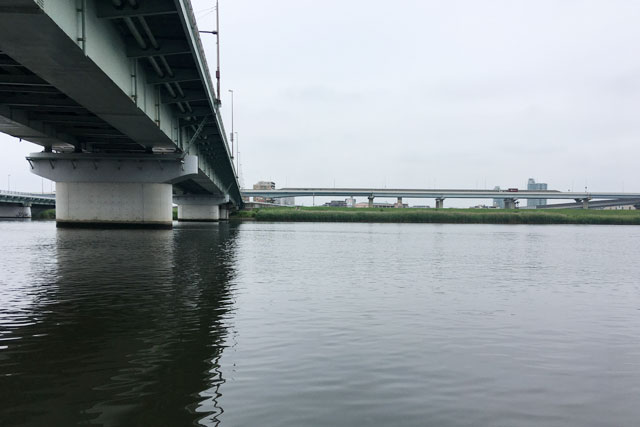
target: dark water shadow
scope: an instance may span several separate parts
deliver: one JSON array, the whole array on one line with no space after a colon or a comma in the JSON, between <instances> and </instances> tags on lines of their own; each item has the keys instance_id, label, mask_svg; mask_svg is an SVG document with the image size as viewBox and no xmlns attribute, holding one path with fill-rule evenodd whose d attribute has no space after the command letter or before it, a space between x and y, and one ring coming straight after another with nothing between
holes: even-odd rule
<instances>
[{"instance_id":1,"label":"dark water shadow","mask_svg":"<svg viewBox=\"0 0 640 427\"><path fill-rule=\"evenodd\" d=\"M109 230L101 231L57 229L56 233L54 266L44 273L34 266L32 274L40 280L33 303L21 325L13 325L11 339L0 354L0 425L164 425L215 424L222 409L217 405L218 389L224 379L217 363L223 351L226 332L225 321L232 313L233 305L231 283L234 273L235 229L227 224L195 224L166 231Z\"/></svg>"}]
</instances>

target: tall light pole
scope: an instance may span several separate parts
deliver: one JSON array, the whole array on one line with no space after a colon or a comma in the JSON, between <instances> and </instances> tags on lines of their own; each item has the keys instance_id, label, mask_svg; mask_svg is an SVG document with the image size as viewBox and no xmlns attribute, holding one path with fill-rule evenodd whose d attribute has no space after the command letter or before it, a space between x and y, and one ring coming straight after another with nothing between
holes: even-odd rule
<instances>
[{"instance_id":1,"label":"tall light pole","mask_svg":"<svg viewBox=\"0 0 640 427\"><path fill-rule=\"evenodd\" d=\"M233 160L234 154L234 91L230 89L229 88L229 92L231 93L231 141L232 148L231 157Z\"/></svg>"},{"instance_id":2,"label":"tall light pole","mask_svg":"<svg viewBox=\"0 0 640 427\"><path fill-rule=\"evenodd\" d=\"M236 177L239 178L239 172L240 174L239 165L239 157L240 159L239 152L239 143L238 134L239 133L235 132L236 141L237 147L236 146L237 152L237 156L236 163L237 161L236 172Z\"/></svg>"},{"instance_id":3,"label":"tall light pole","mask_svg":"<svg viewBox=\"0 0 640 427\"><path fill-rule=\"evenodd\" d=\"M217 106L221 104L220 72L220 50L219 27L219 9L218 0L216 0L216 4L215 8L216 12L216 30L213 31L209 30L200 30L199 33L207 33L211 34L216 35L216 43L217 59L216 78L217 82L216 101Z\"/></svg>"},{"instance_id":4,"label":"tall light pole","mask_svg":"<svg viewBox=\"0 0 640 427\"><path fill-rule=\"evenodd\" d=\"M8 186L7 188L9 192L10 190L10 180L11 174L8 174Z\"/></svg>"},{"instance_id":5,"label":"tall light pole","mask_svg":"<svg viewBox=\"0 0 640 427\"><path fill-rule=\"evenodd\" d=\"M217 85L217 89L218 103L222 102L221 101L220 75L220 50L219 27L219 9L218 0L216 0L216 36L217 58L217 66L216 73Z\"/></svg>"}]
</instances>

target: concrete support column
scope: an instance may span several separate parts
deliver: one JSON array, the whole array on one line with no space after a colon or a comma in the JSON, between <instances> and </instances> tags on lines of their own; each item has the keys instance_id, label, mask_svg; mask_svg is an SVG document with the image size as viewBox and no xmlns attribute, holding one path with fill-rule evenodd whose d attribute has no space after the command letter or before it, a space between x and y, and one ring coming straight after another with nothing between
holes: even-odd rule
<instances>
[{"instance_id":1,"label":"concrete support column","mask_svg":"<svg viewBox=\"0 0 640 427\"><path fill-rule=\"evenodd\" d=\"M172 228L172 184L181 180L196 176L198 172L198 165L196 156L144 154L117 155L72 153L65 154L35 153L27 157L33 173L56 182L56 219L58 227L115 227Z\"/></svg>"},{"instance_id":2,"label":"concrete support column","mask_svg":"<svg viewBox=\"0 0 640 427\"><path fill-rule=\"evenodd\" d=\"M227 204L223 204L225 205L220 205L220 220L228 220L229 218L229 205Z\"/></svg>"},{"instance_id":3,"label":"concrete support column","mask_svg":"<svg viewBox=\"0 0 640 427\"><path fill-rule=\"evenodd\" d=\"M399 208L403 208L403 201L402 197L398 197L397 200L396 206L394 207Z\"/></svg>"},{"instance_id":4,"label":"concrete support column","mask_svg":"<svg viewBox=\"0 0 640 427\"><path fill-rule=\"evenodd\" d=\"M15 203L16 204L4 204L0 205L0 218L30 218L32 213L31 212L31 208L28 206L23 206L23 204Z\"/></svg>"},{"instance_id":5,"label":"concrete support column","mask_svg":"<svg viewBox=\"0 0 640 427\"><path fill-rule=\"evenodd\" d=\"M516 207L516 203L515 199L511 198L507 199L504 199L504 209L515 209Z\"/></svg>"},{"instance_id":6,"label":"concrete support column","mask_svg":"<svg viewBox=\"0 0 640 427\"><path fill-rule=\"evenodd\" d=\"M219 206L215 205L178 205L178 221L187 221L210 222L214 222L219 220L220 214Z\"/></svg>"},{"instance_id":7,"label":"concrete support column","mask_svg":"<svg viewBox=\"0 0 640 427\"><path fill-rule=\"evenodd\" d=\"M442 209L444 205L444 199L442 198L438 198L435 200L436 204L436 209Z\"/></svg>"},{"instance_id":8,"label":"concrete support column","mask_svg":"<svg viewBox=\"0 0 640 427\"><path fill-rule=\"evenodd\" d=\"M223 206L229 201L228 196L200 195L177 195L173 197L173 203L178 205L178 221L191 221L210 222L217 221L224 218Z\"/></svg>"},{"instance_id":9,"label":"concrete support column","mask_svg":"<svg viewBox=\"0 0 640 427\"><path fill-rule=\"evenodd\" d=\"M58 227L86 227L135 226L151 228L171 228L172 220L172 185L159 183L56 182L56 219Z\"/></svg>"},{"instance_id":10,"label":"concrete support column","mask_svg":"<svg viewBox=\"0 0 640 427\"><path fill-rule=\"evenodd\" d=\"M369 196L368 199L368 206L369 208L373 208L374 206L374 198L373 196Z\"/></svg>"},{"instance_id":11,"label":"concrete support column","mask_svg":"<svg viewBox=\"0 0 640 427\"><path fill-rule=\"evenodd\" d=\"M589 198L586 198L582 199L582 208L585 209L589 209Z\"/></svg>"}]
</instances>

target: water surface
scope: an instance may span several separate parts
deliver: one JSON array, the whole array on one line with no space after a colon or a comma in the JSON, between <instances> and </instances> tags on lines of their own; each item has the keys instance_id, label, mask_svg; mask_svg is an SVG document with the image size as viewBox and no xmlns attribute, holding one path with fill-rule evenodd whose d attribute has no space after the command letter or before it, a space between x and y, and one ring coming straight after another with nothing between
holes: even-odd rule
<instances>
[{"instance_id":1,"label":"water surface","mask_svg":"<svg viewBox=\"0 0 640 427\"><path fill-rule=\"evenodd\" d=\"M263 223L177 224L172 231L56 230L52 222L0 221L0 425L97 425L350 426L354 425L443 426L571 426L636 425L640 415L640 226L541 226L406 224Z\"/></svg>"}]
</instances>

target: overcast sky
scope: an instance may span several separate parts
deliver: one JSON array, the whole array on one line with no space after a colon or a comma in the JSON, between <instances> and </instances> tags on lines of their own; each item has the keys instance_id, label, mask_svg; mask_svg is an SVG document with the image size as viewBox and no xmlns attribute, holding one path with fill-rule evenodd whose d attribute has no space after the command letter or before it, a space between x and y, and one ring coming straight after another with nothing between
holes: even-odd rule
<instances>
[{"instance_id":1,"label":"overcast sky","mask_svg":"<svg viewBox=\"0 0 640 427\"><path fill-rule=\"evenodd\" d=\"M481 0L399 1L352 0L221 0L222 94L226 131L231 131L229 89L235 90L235 129L239 134L241 169L246 187L263 178L283 186L443 188L524 187L529 176L548 183L550 189L626 190L640 192L637 161L640 154L640 55L636 54L640 33L640 2L608 0ZM4 148L0 170L11 175L13 189L41 190L41 178L30 176L24 154L40 148L2 135L0 141ZM195 0L194 7L201 29L214 29L213 0ZM202 35L211 70L215 68L215 36Z\"/></svg>"}]
</instances>

